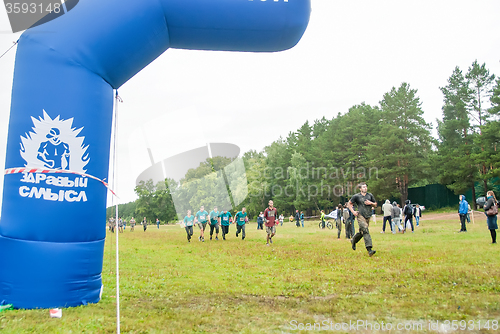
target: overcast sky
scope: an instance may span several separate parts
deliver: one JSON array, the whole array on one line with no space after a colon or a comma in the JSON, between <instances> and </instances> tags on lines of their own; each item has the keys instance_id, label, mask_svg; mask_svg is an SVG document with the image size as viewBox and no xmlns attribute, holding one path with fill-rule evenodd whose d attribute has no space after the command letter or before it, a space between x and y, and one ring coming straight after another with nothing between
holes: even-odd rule
<instances>
[{"instance_id":1,"label":"overcast sky","mask_svg":"<svg viewBox=\"0 0 500 334\"><path fill-rule=\"evenodd\" d=\"M323 117L330 119L357 104L364 103L377 106L384 93L406 81L419 92L425 119L435 125L435 118L441 118L442 96L439 87L445 86L454 68L458 66L465 72L475 59L486 64L491 73L500 74L500 0L383 1L371 0L348 1L312 0L312 12L309 25L301 41L293 49L277 53L242 53L176 50L170 49L121 87L118 91L124 102L119 104L117 174L116 190L122 203L132 201L136 198L133 191L137 176L152 163L146 149L150 148L155 162L211 142L224 142L238 145L242 153L252 149L259 151L280 137L298 129L307 120L312 122ZM7 132L15 55L15 48L0 60L0 145L0 165L4 167ZM6 11L0 8L0 55L21 35L11 33Z\"/></svg>"}]
</instances>

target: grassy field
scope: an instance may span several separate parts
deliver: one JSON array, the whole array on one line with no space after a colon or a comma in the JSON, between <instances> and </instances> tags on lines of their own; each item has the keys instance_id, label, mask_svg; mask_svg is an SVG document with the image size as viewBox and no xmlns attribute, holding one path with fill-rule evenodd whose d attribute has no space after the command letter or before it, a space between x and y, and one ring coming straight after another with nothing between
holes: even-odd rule
<instances>
[{"instance_id":1,"label":"grassy field","mask_svg":"<svg viewBox=\"0 0 500 334\"><path fill-rule=\"evenodd\" d=\"M292 222L278 228L274 243L271 247L265 247L265 232L256 230L256 223L247 225L247 240L236 239L234 224L226 241L187 242L184 229L177 226L149 226L147 232L143 232L140 225L132 234L128 229L120 236L121 314L121 330L125 333L308 333L307 324L317 324L316 331L322 326L323 332L371 332L370 328L383 330L392 327L391 333L446 332L446 328L434 325L457 319L457 327L466 324L466 328L457 332L477 333L485 325L491 328L485 332L497 332L500 318L499 280L500 274L499 245L492 245L483 214L477 214L475 224L468 224L468 233L458 233L459 222L457 213L426 214L414 234L381 234L382 224L380 216L370 229L377 255L369 258L361 240L354 252L343 231L342 239L338 240L336 230L319 230L317 221L306 222L306 228L296 228ZM62 319L50 319L48 310L13 310L0 312L0 333L113 333L116 329L116 310L114 234L108 234L103 267L104 294L99 303L86 306L64 309ZM341 322L359 325L355 330L339 327ZM402 324L407 330L398 331L396 326Z\"/></svg>"}]
</instances>

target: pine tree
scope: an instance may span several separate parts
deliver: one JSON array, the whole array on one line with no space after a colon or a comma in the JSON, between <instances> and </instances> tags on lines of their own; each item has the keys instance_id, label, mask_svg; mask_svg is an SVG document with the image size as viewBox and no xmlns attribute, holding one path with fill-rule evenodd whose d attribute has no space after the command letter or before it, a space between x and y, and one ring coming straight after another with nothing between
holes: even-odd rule
<instances>
[{"instance_id":1,"label":"pine tree","mask_svg":"<svg viewBox=\"0 0 500 334\"><path fill-rule=\"evenodd\" d=\"M469 82L465 77L457 66L448 80L448 85L440 88L444 96L443 115L442 121L438 121L438 133L439 137L438 150L434 165L439 174L440 182L458 194L472 188L474 193L474 183L477 179L477 169L473 162L471 157L474 149L474 138L475 134L471 127L470 114L470 108L472 97L472 90L469 86Z\"/></svg>"},{"instance_id":2,"label":"pine tree","mask_svg":"<svg viewBox=\"0 0 500 334\"><path fill-rule=\"evenodd\" d=\"M490 73L485 64L479 65L476 59L468 70L466 77L469 81L470 86L473 91L472 106L472 111L471 115L477 122L477 126L479 131L479 135L482 136L483 132L483 127L489 118L489 113L485 112L483 104L487 101L491 95L492 87L495 79L495 75ZM479 167L480 176L483 180L485 194L488 189L487 185L488 171L486 164L484 161L484 146L482 146L486 139L477 138L477 142L481 147L481 153L475 155L476 161Z\"/></svg>"},{"instance_id":3,"label":"pine tree","mask_svg":"<svg viewBox=\"0 0 500 334\"><path fill-rule=\"evenodd\" d=\"M487 182L493 178L500 177L500 108L500 79L497 79L490 98L491 108L488 109L488 118L482 128L481 135L477 137L475 144L482 149L475 155L475 160L483 163L485 167L485 172L482 176L483 180ZM483 190L486 194L487 189ZM500 180L496 182L499 184Z\"/></svg>"},{"instance_id":4,"label":"pine tree","mask_svg":"<svg viewBox=\"0 0 500 334\"><path fill-rule=\"evenodd\" d=\"M397 90L394 86L390 92L385 94L381 102L382 116L379 125L378 136L372 138L370 151L371 165L379 167L377 186L379 193L389 195L393 193L394 183L403 204L408 197L408 189L411 184L427 177L430 167L428 163L428 155L431 149L432 139L430 135L431 125L424 120L420 99L417 95L417 89L411 89L409 84L403 82Z\"/></svg>"}]
</instances>

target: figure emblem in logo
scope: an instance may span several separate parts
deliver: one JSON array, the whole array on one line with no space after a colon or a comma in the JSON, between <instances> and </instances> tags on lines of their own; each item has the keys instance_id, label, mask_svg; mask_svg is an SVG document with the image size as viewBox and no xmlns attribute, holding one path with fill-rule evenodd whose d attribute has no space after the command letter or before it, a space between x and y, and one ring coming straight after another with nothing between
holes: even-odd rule
<instances>
[{"instance_id":1,"label":"figure emblem in logo","mask_svg":"<svg viewBox=\"0 0 500 334\"><path fill-rule=\"evenodd\" d=\"M53 119L43 110L43 117L36 118L32 117L33 125L32 130L21 137L21 148L20 152L21 156L26 162L25 167L34 168L44 168L65 170L69 170L82 173L87 172L85 168L90 160L89 155L87 152L88 146L83 145L85 137L78 135L84 128L73 128L73 118L65 120L58 116Z\"/></svg>"},{"instance_id":2,"label":"figure emblem in logo","mask_svg":"<svg viewBox=\"0 0 500 334\"><path fill-rule=\"evenodd\" d=\"M41 143L38 152L38 158L44 162L44 166L48 168L55 169L69 169L69 164L70 154L69 145L61 141L59 137L60 135L60 130L57 128L51 128L49 132L46 136L49 139L46 141Z\"/></svg>"}]
</instances>

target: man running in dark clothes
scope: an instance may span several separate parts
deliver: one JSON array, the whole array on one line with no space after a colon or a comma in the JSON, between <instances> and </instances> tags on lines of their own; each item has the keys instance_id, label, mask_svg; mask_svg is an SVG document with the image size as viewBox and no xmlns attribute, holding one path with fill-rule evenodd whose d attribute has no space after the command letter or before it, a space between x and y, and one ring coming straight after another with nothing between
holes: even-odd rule
<instances>
[{"instance_id":1,"label":"man running in dark clothes","mask_svg":"<svg viewBox=\"0 0 500 334\"><path fill-rule=\"evenodd\" d=\"M356 250L356 243L362 239L360 238L364 238L364 243L370 257L374 255L376 251L372 249L372 241L371 237L369 233L369 222L372 215L372 208L378 206L374 197L371 193L367 193L367 186L364 182L359 184L360 192L354 195L347 204L349 209L358 220L359 232L355 234L351 241L353 250ZM357 205L358 212L353 210L353 205Z\"/></svg>"}]
</instances>

